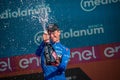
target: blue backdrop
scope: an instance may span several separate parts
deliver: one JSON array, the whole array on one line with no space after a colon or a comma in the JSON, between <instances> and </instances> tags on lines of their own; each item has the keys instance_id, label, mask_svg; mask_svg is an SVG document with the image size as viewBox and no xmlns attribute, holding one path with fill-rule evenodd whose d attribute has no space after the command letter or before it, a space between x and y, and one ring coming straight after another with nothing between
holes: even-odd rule
<instances>
[{"instance_id":1,"label":"blue backdrop","mask_svg":"<svg viewBox=\"0 0 120 80\"><path fill-rule=\"evenodd\" d=\"M56 0L50 1L52 0L46 0L45 3L48 9L49 13L49 19L48 23L52 23L54 22L58 24L61 30L61 41L62 43L70 48L76 48L81 47L98 45L103 44L107 44L115 42L120 42L120 36L119 38L120 30L119 32L120 22L120 0L69 0ZM38 19L37 19L33 17L38 17L38 13L40 13L41 8L42 0L30 0L32 1L26 0L21 0L17 1L9 0L2 1L4 0L0 1L0 58L28 54L33 54L41 41L41 37L43 29Z\"/></svg>"}]
</instances>

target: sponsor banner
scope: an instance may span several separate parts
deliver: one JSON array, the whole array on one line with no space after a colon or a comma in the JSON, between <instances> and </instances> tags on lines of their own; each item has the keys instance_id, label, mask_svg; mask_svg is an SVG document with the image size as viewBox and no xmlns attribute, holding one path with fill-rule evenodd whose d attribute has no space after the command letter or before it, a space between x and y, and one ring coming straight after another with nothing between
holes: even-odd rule
<instances>
[{"instance_id":1,"label":"sponsor banner","mask_svg":"<svg viewBox=\"0 0 120 80\"><path fill-rule=\"evenodd\" d=\"M102 6L114 4L120 2L120 0L81 0L80 5L83 11L87 12L94 11L98 6Z\"/></svg>"},{"instance_id":2,"label":"sponsor banner","mask_svg":"<svg viewBox=\"0 0 120 80\"><path fill-rule=\"evenodd\" d=\"M71 49L71 56L68 67L71 65L78 65L82 63L98 62L99 61L113 60L120 59L120 43L113 43L111 44L107 44L94 46L90 46L81 48L75 48ZM25 74L36 73L41 71L40 62L40 58L38 57L34 54L30 54L28 55L16 56L8 58L1 58L0 61L0 77L11 76Z\"/></svg>"},{"instance_id":3,"label":"sponsor banner","mask_svg":"<svg viewBox=\"0 0 120 80\"><path fill-rule=\"evenodd\" d=\"M120 23L120 0L74 0L76 1L70 0L30 0L3 0L1 1L0 2L0 37L1 35L0 44L0 77L14 76L28 74L40 73L41 71L40 62L40 58L35 55L34 53L40 43L41 43L42 39L43 29L44 31L43 25L40 21L40 19L44 19L41 17L45 17L45 21L49 21L46 24L46 25L50 23L57 23L59 26L61 30L61 41L64 45L68 46L71 50L71 58L69 62L68 68L73 68L70 72L74 73L74 68L77 68L76 71L82 69L84 73L88 75L88 79L90 76L90 79L95 80L120 80L119 76L118 76L120 69L119 70L120 64L119 65L120 59L120 36L119 38L120 30L119 32L120 28L119 29ZM75 76L69 77L68 78L68 79L72 79L79 80L76 76L77 75L75 72ZM40 16L44 14L46 16Z\"/></svg>"},{"instance_id":4,"label":"sponsor banner","mask_svg":"<svg viewBox=\"0 0 120 80\"><path fill-rule=\"evenodd\" d=\"M71 48L76 48L88 46L93 46L102 44L106 44L116 42L120 42L120 37L118 37L120 33L119 29L120 21L120 9L119 4L120 6L120 0L74 0L76 1L70 0L28 0L9 0L3 1L4 0L0 1L0 37L1 35L0 44L0 58L16 56L31 54L35 52L35 50L40 43L42 39L43 25L40 21L41 17L43 19L42 17L45 17L45 21L48 21L45 26L50 23L57 23L59 26L61 30L61 42L65 45ZM40 16L44 14L46 16ZM78 43L80 44L75 44Z\"/></svg>"},{"instance_id":5,"label":"sponsor banner","mask_svg":"<svg viewBox=\"0 0 120 80\"><path fill-rule=\"evenodd\" d=\"M5 76L10 76L23 74L27 74L30 73L28 74L41 71L40 64L40 58L38 57L34 54L30 54L30 55L16 56L8 58L1 58L0 61L0 72L1 76L0 77ZM6 74L8 75L5 75Z\"/></svg>"},{"instance_id":6,"label":"sponsor banner","mask_svg":"<svg viewBox=\"0 0 120 80\"><path fill-rule=\"evenodd\" d=\"M76 64L77 62L77 64L85 62L99 61L103 60L104 62L104 60L113 59L120 59L120 43L114 43L110 44L107 44L95 46L91 46L82 48L75 48L71 49L71 55L70 64Z\"/></svg>"}]
</instances>

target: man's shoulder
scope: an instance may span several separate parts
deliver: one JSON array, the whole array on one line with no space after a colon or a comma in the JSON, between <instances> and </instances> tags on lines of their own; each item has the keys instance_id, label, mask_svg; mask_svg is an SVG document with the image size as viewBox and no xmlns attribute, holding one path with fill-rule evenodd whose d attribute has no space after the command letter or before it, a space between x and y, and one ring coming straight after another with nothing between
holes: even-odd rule
<instances>
[{"instance_id":1,"label":"man's shoulder","mask_svg":"<svg viewBox=\"0 0 120 80\"><path fill-rule=\"evenodd\" d=\"M61 46L65 51L70 51L70 49L64 45L62 43Z\"/></svg>"}]
</instances>

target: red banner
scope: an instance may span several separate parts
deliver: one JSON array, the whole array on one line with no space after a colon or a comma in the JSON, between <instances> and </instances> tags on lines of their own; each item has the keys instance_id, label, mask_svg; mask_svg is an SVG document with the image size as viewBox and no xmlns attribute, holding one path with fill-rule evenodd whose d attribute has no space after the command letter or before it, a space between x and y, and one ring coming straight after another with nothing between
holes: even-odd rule
<instances>
[{"instance_id":1,"label":"red banner","mask_svg":"<svg viewBox=\"0 0 120 80\"><path fill-rule=\"evenodd\" d=\"M90 46L81 48L75 48L71 49L71 56L68 67L72 67L71 66L72 63L72 66L77 65L81 66L78 64L86 63L86 65L89 61L89 63L101 61L111 60L115 60L120 59L120 43L113 43L111 44L107 44L94 46ZM34 54L30 54L28 55L16 56L8 58L1 58L0 61L0 77L13 76L15 75L28 74L34 73L41 72L40 62L40 58L38 57ZM88 74L90 73L86 71Z\"/></svg>"}]
</instances>

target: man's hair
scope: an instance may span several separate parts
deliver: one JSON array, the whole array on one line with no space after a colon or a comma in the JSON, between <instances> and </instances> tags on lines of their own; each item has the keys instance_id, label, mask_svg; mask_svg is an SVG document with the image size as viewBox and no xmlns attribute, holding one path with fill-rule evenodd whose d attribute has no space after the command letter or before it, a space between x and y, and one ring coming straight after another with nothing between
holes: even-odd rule
<instances>
[{"instance_id":1,"label":"man's hair","mask_svg":"<svg viewBox=\"0 0 120 80\"><path fill-rule=\"evenodd\" d=\"M52 23L47 26L47 31L53 32L57 30L59 30L59 28L57 24L56 23Z\"/></svg>"}]
</instances>

